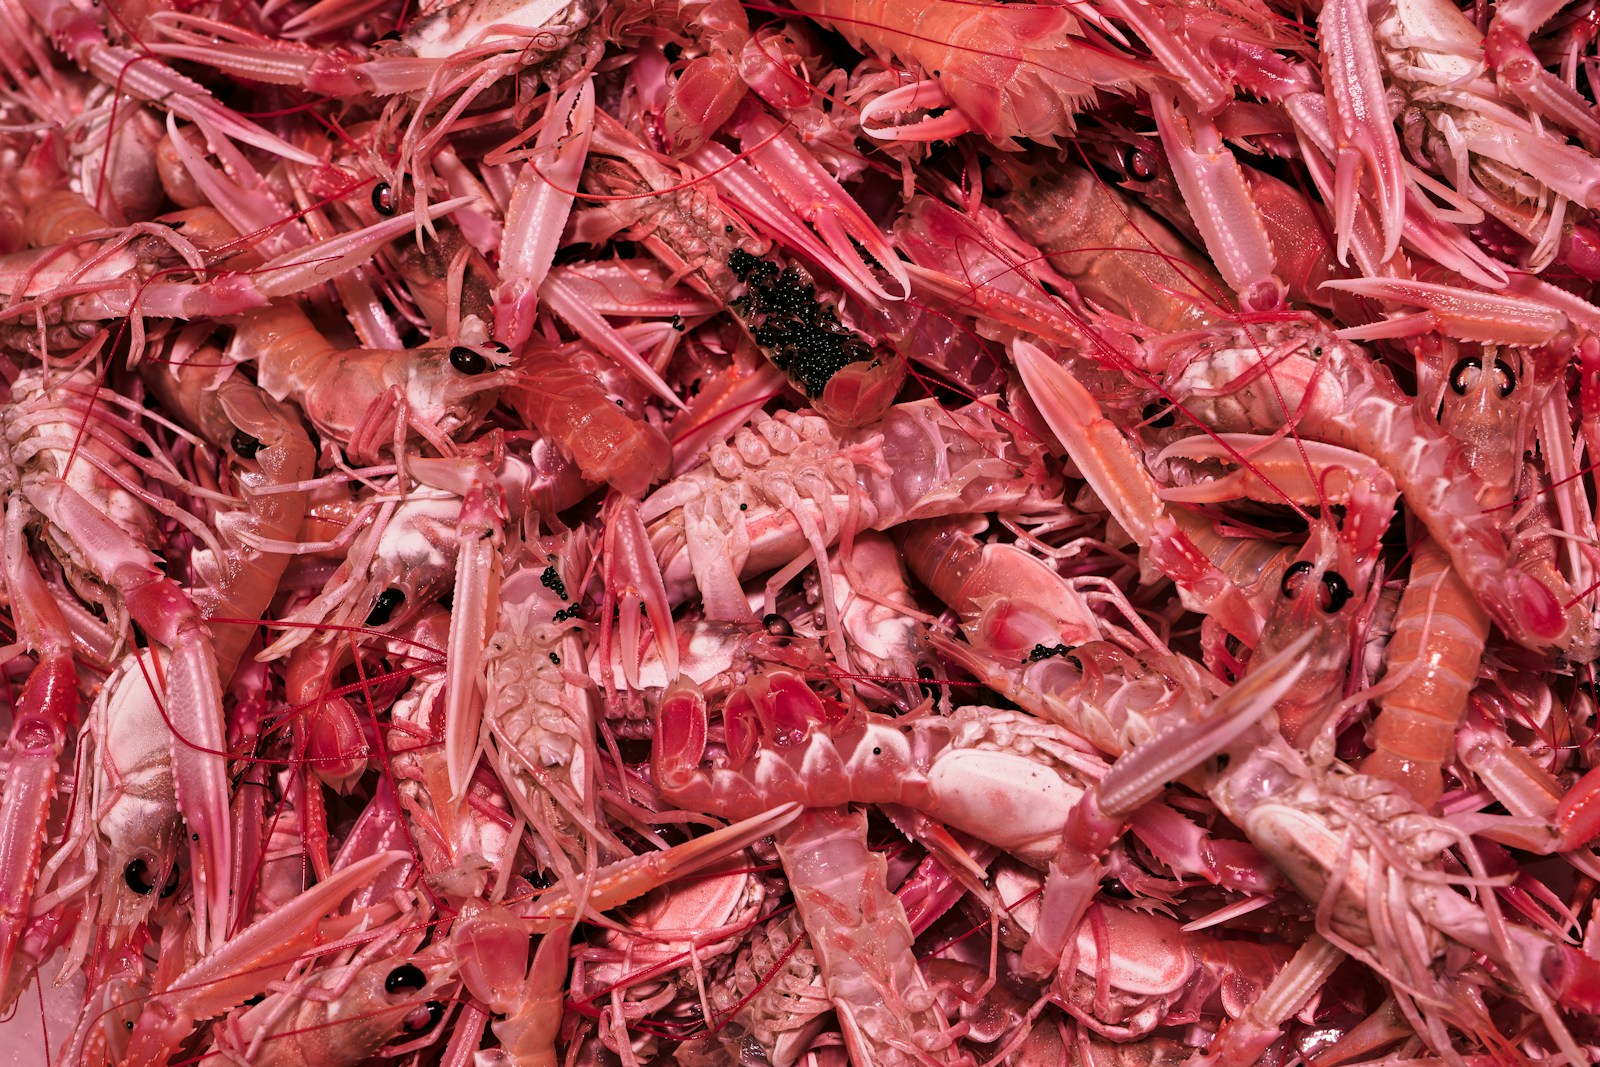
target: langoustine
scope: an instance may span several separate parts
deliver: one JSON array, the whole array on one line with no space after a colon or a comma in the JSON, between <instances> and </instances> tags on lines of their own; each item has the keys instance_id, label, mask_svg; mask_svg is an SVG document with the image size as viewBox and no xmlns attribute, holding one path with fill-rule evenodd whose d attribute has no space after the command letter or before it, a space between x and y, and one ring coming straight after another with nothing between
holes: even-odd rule
<instances>
[{"instance_id":1,"label":"langoustine","mask_svg":"<svg viewBox=\"0 0 1600 1067\"><path fill-rule=\"evenodd\" d=\"M842 1062L1344 1062L1357 1057L1593 1061L1595 828L1593 443L1600 371L1589 18L1551 3L1464 14L1445 3L1327 4L1314 47L1301 12L1112 0L1074 8L807 0L794 12L717 3L515 4L468 0L413 17L393 4L117 10L29 0L4 9L0 165L18 203L0 214L0 353L7 756L0 794L0 961L6 1003L72 969L88 984L64 1062L164 1063L194 1053L256 1063L408 1056L422 1063Z\"/></svg>"}]
</instances>

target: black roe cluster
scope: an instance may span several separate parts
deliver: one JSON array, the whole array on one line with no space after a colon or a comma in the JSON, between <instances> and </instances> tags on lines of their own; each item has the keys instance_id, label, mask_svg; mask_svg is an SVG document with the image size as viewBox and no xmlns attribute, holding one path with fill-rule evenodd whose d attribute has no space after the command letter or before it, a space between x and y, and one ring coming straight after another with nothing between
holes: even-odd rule
<instances>
[{"instance_id":1,"label":"black roe cluster","mask_svg":"<svg viewBox=\"0 0 1600 1067\"><path fill-rule=\"evenodd\" d=\"M568 600L567 592L557 570L554 566L549 566L541 574L541 584L552 591L558 598L564 601Z\"/></svg>"},{"instance_id":2,"label":"black roe cluster","mask_svg":"<svg viewBox=\"0 0 1600 1067\"><path fill-rule=\"evenodd\" d=\"M873 346L840 322L834 304L817 300L816 289L794 265L779 269L778 265L737 248L729 257L728 268L747 285L746 292L732 303L732 308L748 325L756 342L768 352L772 361L812 398L818 397L834 374L850 364L873 359Z\"/></svg>"}]
</instances>

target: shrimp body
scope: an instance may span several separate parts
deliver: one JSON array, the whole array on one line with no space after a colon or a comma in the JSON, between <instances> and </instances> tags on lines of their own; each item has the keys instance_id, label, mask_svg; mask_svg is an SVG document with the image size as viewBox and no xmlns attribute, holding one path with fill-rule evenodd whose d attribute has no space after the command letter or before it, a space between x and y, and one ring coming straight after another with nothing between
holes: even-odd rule
<instances>
[{"instance_id":1,"label":"shrimp body","mask_svg":"<svg viewBox=\"0 0 1600 1067\"><path fill-rule=\"evenodd\" d=\"M1442 790L1440 769L1455 752L1455 734L1476 681L1490 621L1442 549L1428 536L1413 547L1409 579L1400 601L1395 628L1387 648L1387 677L1396 684L1381 696L1370 736L1373 751L1361 765L1362 772L1401 785L1423 808L1433 808Z\"/></svg>"},{"instance_id":2,"label":"shrimp body","mask_svg":"<svg viewBox=\"0 0 1600 1067\"><path fill-rule=\"evenodd\" d=\"M355 539L348 559L338 569L322 594L289 617L297 623L350 622L385 628L407 620L449 590L456 562L455 525L462 511L459 496L420 485ZM267 647L267 655L275 657L317 639L315 630L296 626Z\"/></svg>"},{"instance_id":3,"label":"shrimp body","mask_svg":"<svg viewBox=\"0 0 1600 1067\"><path fill-rule=\"evenodd\" d=\"M487 788L482 776L473 779L462 804L449 804L437 799L452 794L447 752L440 743L446 732L447 659L423 661L411 667L411 687L392 705L391 718L398 728L390 733L387 745L396 780L396 799L424 870L449 888L451 896L471 897L482 893L515 844L511 836L513 802L498 788ZM384 641L390 658L417 658L419 649L447 649L451 617L440 606L430 605Z\"/></svg>"},{"instance_id":4,"label":"shrimp body","mask_svg":"<svg viewBox=\"0 0 1600 1067\"><path fill-rule=\"evenodd\" d=\"M508 381L508 373L491 369L488 358L471 345L401 350L371 349L337 350L293 303L280 302L269 308L247 314L236 330L232 351L256 361L261 388L276 400L293 399L324 438L342 445L365 444L368 448L384 443L385 424L373 418L403 401L411 425L425 433L449 437L470 431L494 403L496 391Z\"/></svg>"},{"instance_id":5,"label":"shrimp body","mask_svg":"<svg viewBox=\"0 0 1600 1067\"><path fill-rule=\"evenodd\" d=\"M507 789L509 804L532 822L556 828L578 858L583 855L581 840L586 833L600 833L591 822L592 779L595 754L593 715L587 690L569 681L569 672L581 669L580 648L575 632L576 605L560 575L581 575L584 556L573 543L562 547L563 559L549 559L535 542L522 565L511 569L501 588L498 626L485 647L487 694L482 718L491 739L490 754Z\"/></svg>"},{"instance_id":6,"label":"shrimp body","mask_svg":"<svg viewBox=\"0 0 1600 1067\"><path fill-rule=\"evenodd\" d=\"M867 847L865 812L832 809L807 812L777 838L777 848L841 1025L853 1062L892 1065L973 1063L956 1044L913 950L914 938L901 903L886 887L886 859Z\"/></svg>"},{"instance_id":7,"label":"shrimp body","mask_svg":"<svg viewBox=\"0 0 1600 1067\"><path fill-rule=\"evenodd\" d=\"M170 757L172 737L146 675L166 668L129 656L111 677L91 713L97 730L92 781L96 827L103 843L104 859L98 891L100 922L105 925L127 927L143 919L157 899L156 890L167 886L181 823Z\"/></svg>"},{"instance_id":8,"label":"shrimp body","mask_svg":"<svg viewBox=\"0 0 1600 1067\"><path fill-rule=\"evenodd\" d=\"M451 968L437 958L413 957L406 951L324 969L294 991L272 994L222 1027L213 1051L223 1062L248 1063L255 1067L354 1067L394 1039L428 1030L442 1014L442 1004L436 995L449 980Z\"/></svg>"},{"instance_id":9,"label":"shrimp body","mask_svg":"<svg viewBox=\"0 0 1600 1067\"><path fill-rule=\"evenodd\" d=\"M151 373L152 385L200 434L231 457L235 485L245 507L216 513L212 521L223 551L201 550L194 553L193 564L202 586L195 601L207 618L257 619L264 613L274 596L290 555L262 547L262 542L284 544L296 542L309 497L305 490L281 491L311 478L315 459L312 445L295 412L237 375L212 384L209 372L183 365L172 368L173 376ZM229 681L253 634L249 625L217 625L213 639L221 682ZM202 353L196 364L209 363Z\"/></svg>"},{"instance_id":10,"label":"shrimp body","mask_svg":"<svg viewBox=\"0 0 1600 1067\"><path fill-rule=\"evenodd\" d=\"M128 425L115 416L107 403L99 399L99 382L85 369L58 376L32 367L21 374L12 388L13 403L3 418L4 447L19 479L41 477L59 481L139 544L157 543L155 512L136 489L145 476L126 460L132 447ZM63 567L69 584L86 600L102 607L108 618L118 618L112 595L91 568L85 567L80 549L60 528L45 523L39 533Z\"/></svg>"},{"instance_id":11,"label":"shrimp body","mask_svg":"<svg viewBox=\"0 0 1600 1067\"><path fill-rule=\"evenodd\" d=\"M649 423L631 416L612 402L598 381L597 368L585 366L581 354L563 347L538 351L522 371L522 379L510 394L515 407L539 430L571 455L584 475L593 480L607 482L621 492L636 497L667 476L671 466L672 448L662 431Z\"/></svg>"},{"instance_id":12,"label":"shrimp body","mask_svg":"<svg viewBox=\"0 0 1600 1067\"><path fill-rule=\"evenodd\" d=\"M798 915L791 910L768 920L751 933L724 976L711 983L707 994L720 1026L715 1035L731 1055L744 1040L753 1040L770 1051L769 1058L775 1067L793 1067L813 1038L822 1031L833 1008L822 982L815 954Z\"/></svg>"},{"instance_id":13,"label":"shrimp body","mask_svg":"<svg viewBox=\"0 0 1600 1067\"><path fill-rule=\"evenodd\" d=\"M1282 739L1257 736L1233 749L1233 757L1204 787L1215 804L1279 868L1305 899L1318 905L1318 933L1391 979L1391 987L1420 1034L1434 1049L1450 1048L1450 1027L1471 1031L1494 1026L1490 1019L1477 1017L1474 1002L1450 995L1461 975L1440 976L1438 966L1450 966L1447 949L1455 944L1488 958L1498 970L1515 975L1525 1001L1573 1063L1585 1061L1558 1012L1558 1004L1584 1011L1595 962L1544 931L1506 922L1497 910L1456 891L1437 871L1442 853L1464 837L1451 823L1422 814L1389 784L1363 775L1314 772Z\"/></svg>"},{"instance_id":14,"label":"shrimp body","mask_svg":"<svg viewBox=\"0 0 1600 1067\"><path fill-rule=\"evenodd\" d=\"M1022 510L1050 499L1050 479L1038 465L1038 451L1001 428L990 405L981 402L950 412L931 400L896 406L872 429L840 432L818 415L803 413L759 414L728 443L713 443L705 463L659 488L641 506L671 599L680 603L698 590L705 599L708 617L741 620L749 616L738 579L788 564L810 547L821 560L846 529L885 529L911 519L956 513Z\"/></svg>"},{"instance_id":15,"label":"shrimp body","mask_svg":"<svg viewBox=\"0 0 1600 1067\"><path fill-rule=\"evenodd\" d=\"M726 744L720 752L707 746L707 705L695 692L680 689L665 696L657 713L653 770L662 795L688 809L734 819L795 800L817 807L848 803L901 804L1015 854L1026 861L1042 863L1052 855L1069 812L1084 792L1078 770L1096 765L1068 732L1022 715L985 708L964 708L952 717L934 716L906 725L874 715L864 723L828 720L838 713L789 671L770 671L734 694L723 707Z\"/></svg>"},{"instance_id":16,"label":"shrimp body","mask_svg":"<svg viewBox=\"0 0 1600 1067\"><path fill-rule=\"evenodd\" d=\"M1260 642L1253 653L1252 663L1265 663L1308 633L1312 643L1302 652L1303 672L1275 706L1284 737L1303 748L1331 716L1343 694L1351 659L1352 633L1357 615L1366 599L1374 562L1355 560L1340 535L1321 522L1312 525L1311 533L1296 560L1284 571L1278 604L1266 620Z\"/></svg>"},{"instance_id":17,"label":"shrimp body","mask_svg":"<svg viewBox=\"0 0 1600 1067\"><path fill-rule=\"evenodd\" d=\"M561 677L563 635L570 627L567 603L550 588L538 589L540 574L550 570L535 566L515 569L506 579L501 592L503 606L497 631L491 639L486 654L489 667L489 716L492 728L510 747L526 751L526 757L539 767L570 764L577 755L574 750L579 743L576 725L568 719L575 695Z\"/></svg>"},{"instance_id":18,"label":"shrimp body","mask_svg":"<svg viewBox=\"0 0 1600 1067\"><path fill-rule=\"evenodd\" d=\"M118 522L118 503L128 518L154 506L154 499L141 487L143 471L131 446L137 429L69 391L59 407L52 407L50 386L41 375L8 411L0 451L0 471L7 471L15 502L26 506L75 588L113 620L136 622L156 647L172 654L164 678L164 700L174 734L171 755L180 807L187 822L197 887L204 885L205 908L197 910L195 936L203 948L224 937L228 909L231 841L221 687L211 632L191 596L162 570L150 546L160 541L131 521L132 530ZM105 443L109 457L73 449L80 436ZM82 368L67 377L82 386L93 379ZM143 467L158 476L177 473L146 461ZM109 394L98 402L110 406L115 398Z\"/></svg>"},{"instance_id":19,"label":"shrimp body","mask_svg":"<svg viewBox=\"0 0 1600 1067\"><path fill-rule=\"evenodd\" d=\"M1477 679L1490 621L1459 571L1433 538L1423 534L1413 546L1409 581L1400 599L1394 631L1387 650L1387 676L1395 685L1381 696L1371 732L1372 751L1360 770L1403 786L1424 809L1433 809L1442 792L1441 768L1456 751L1455 737ZM1447 371L1440 421L1460 442L1463 461L1481 480L1480 503L1486 508L1502 508L1512 501L1523 453L1527 383L1519 391L1512 368L1487 353L1463 358Z\"/></svg>"},{"instance_id":20,"label":"shrimp body","mask_svg":"<svg viewBox=\"0 0 1600 1067\"><path fill-rule=\"evenodd\" d=\"M386 851L355 861L231 938L173 978L162 993L144 999L121 1063L134 1067L155 1067L168 1062L200 1022L238 1007L287 971L309 950L328 939L321 931L322 918L356 888L372 882L385 869L408 856ZM371 909L379 921L393 913L384 905Z\"/></svg>"},{"instance_id":21,"label":"shrimp body","mask_svg":"<svg viewBox=\"0 0 1600 1067\"><path fill-rule=\"evenodd\" d=\"M932 77L975 130L1004 146L1021 137L1053 143L1055 136L1073 131L1073 115L1095 100L1098 91L1127 93L1151 81L1150 72L1103 40L1088 40L1084 23L1066 7L1029 4L973 3L962 0L803 0L797 7L840 32L855 48L891 57Z\"/></svg>"},{"instance_id":22,"label":"shrimp body","mask_svg":"<svg viewBox=\"0 0 1600 1067\"><path fill-rule=\"evenodd\" d=\"M1049 168L1017 168L1016 186L1000 203L1000 209L1020 234L1048 256L1050 265L1068 278L1086 298L1163 334L1206 327L1218 321L1216 302L1228 289L1209 263L1181 238L1136 202L1085 168L1058 163Z\"/></svg>"},{"instance_id":23,"label":"shrimp body","mask_svg":"<svg viewBox=\"0 0 1600 1067\"><path fill-rule=\"evenodd\" d=\"M390 627L404 622L451 589L455 579L466 508L460 476L476 464L473 460L414 459L407 465L417 482L408 486L395 482L402 495L380 506L374 520L357 535L346 558L322 593L291 616L295 621L307 623L364 621L368 627ZM272 658L314 638L314 629L295 627L268 647L267 652ZM515 492L526 471L521 464L505 464L500 472Z\"/></svg>"},{"instance_id":24,"label":"shrimp body","mask_svg":"<svg viewBox=\"0 0 1600 1067\"><path fill-rule=\"evenodd\" d=\"M1300 433L1364 453L1378 460L1394 479L1407 504L1446 551L1493 619L1514 639L1533 648L1559 642L1566 629L1566 618L1556 597L1536 579L1513 568L1506 536L1496 519L1479 501L1481 482L1466 463L1456 442L1433 421L1423 416L1389 376L1354 345L1307 321L1279 330L1241 332L1237 337L1213 335L1170 365L1168 391L1198 420L1214 431L1271 431L1295 419Z\"/></svg>"}]
</instances>

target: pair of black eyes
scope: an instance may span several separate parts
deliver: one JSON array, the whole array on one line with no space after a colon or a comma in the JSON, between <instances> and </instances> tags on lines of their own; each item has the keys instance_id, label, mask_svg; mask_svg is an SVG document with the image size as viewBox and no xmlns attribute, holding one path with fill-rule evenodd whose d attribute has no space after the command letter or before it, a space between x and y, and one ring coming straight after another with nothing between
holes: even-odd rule
<instances>
[{"instance_id":1,"label":"pair of black eyes","mask_svg":"<svg viewBox=\"0 0 1600 1067\"><path fill-rule=\"evenodd\" d=\"M1352 592L1347 582L1336 571L1326 571L1320 576L1323 589L1323 610L1329 614L1337 613L1351 598ZM1285 570L1280 587L1281 594L1288 599L1294 599L1303 587L1303 577L1315 569L1310 561L1301 561L1293 564Z\"/></svg>"},{"instance_id":2,"label":"pair of black eyes","mask_svg":"<svg viewBox=\"0 0 1600 1067\"><path fill-rule=\"evenodd\" d=\"M1481 358L1474 356L1461 358L1453 367L1450 374L1450 386L1457 395L1465 395L1470 387L1469 373L1475 371L1482 373L1485 368ZM1490 367L1499 380L1498 392L1501 398L1509 397L1516 387L1516 377L1511 368L1501 360L1495 359Z\"/></svg>"},{"instance_id":3,"label":"pair of black eyes","mask_svg":"<svg viewBox=\"0 0 1600 1067\"><path fill-rule=\"evenodd\" d=\"M149 866L145 860L136 858L128 863L124 870L124 880L129 889L142 896L147 896L155 890L156 886L149 878ZM174 867L167 883L162 889L160 894L163 899L170 897L177 891L179 884L178 872Z\"/></svg>"},{"instance_id":4,"label":"pair of black eyes","mask_svg":"<svg viewBox=\"0 0 1600 1067\"><path fill-rule=\"evenodd\" d=\"M395 587L390 587L379 594L366 620L367 626L382 626L390 621L394 613L406 600L405 592ZM440 602L448 610L450 606L448 593Z\"/></svg>"},{"instance_id":5,"label":"pair of black eyes","mask_svg":"<svg viewBox=\"0 0 1600 1067\"><path fill-rule=\"evenodd\" d=\"M385 991L392 996L419 991L426 986L426 976L420 968L408 963L398 966L386 976L384 984ZM409 1033L419 1033L430 1029L438 1023L443 1013L443 1007L438 1001L430 1001L421 1006L426 1010L426 1019L408 1017L402 1028Z\"/></svg>"}]
</instances>

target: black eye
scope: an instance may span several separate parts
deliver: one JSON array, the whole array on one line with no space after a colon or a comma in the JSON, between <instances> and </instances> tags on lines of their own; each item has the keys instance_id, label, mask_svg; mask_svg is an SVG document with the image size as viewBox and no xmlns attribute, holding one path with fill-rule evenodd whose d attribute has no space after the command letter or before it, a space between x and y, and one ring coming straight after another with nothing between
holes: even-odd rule
<instances>
[{"instance_id":1,"label":"black eye","mask_svg":"<svg viewBox=\"0 0 1600 1067\"><path fill-rule=\"evenodd\" d=\"M421 1033L435 1026L443 1015L443 1006L438 1001L430 1001L423 1005L421 1010L426 1012L425 1017L416 1012L409 1014L403 1024L403 1029L408 1033Z\"/></svg>"},{"instance_id":2,"label":"black eye","mask_svg":"<svg viewBox=\"0 0 1600 1067\"><path fill-rule=\"evenodd\" d=\"M452 366L459 372L466 375L476 375L484 372L488 367L487 361L483 355L469 347L461 346L456 346L451 349L449 358Z\"/></svg>"},{"instance_id":3,"label":"black eye","mask_svg":"<svg viewBox=\"0 0 1600 1067\"><path fill-rule=\"evenodd\" d=\"M381 215L387 217L393 216L398 211L398 198L391 183L379 181L374 187L371 196L371 202L375 211Z\"/></svg>"},{"instance_id":4,"label":"black eye","mask_svg":"<svg viewBox=\"0 0 1600 1067\"><path fill-rule=\"evenodd\" d=\"M261 448L261 441L241 430L236 430L231 439L231 446L234 452L242 458L253 458Z\"/></svg>"},{"instance_id":5,"label":"black eye","mask_svg":"<svg viewBox=\"0 0 1600 1067\"><path fill-rule=\"evenodd\" d=\"M1123 167L1126 174L1130 179L1141 182L1148 182L1155 179L1159 174L1160 168L1159 161L1155 155L1141 148L1130 146L1123 154Z\"/></svg>"},{"instance_id":6,"label":"black eye","mask_svg":"<svg viewBox=\"0 0 1600 1067\"><path fill-rule=\"evenodd\" d=\"M1171 406L1157 403L1146 404L1141 413L1142 419L1155 428L1169 428L1176 424Z\"/></svg>"},{"instance_id":7,"label":"black eye","mask_svg":"<svg viewBox=\"0 0 1600 1067\"><path fill-rule=\"evenodd\" d=\"M769 634L776 637L794 637L793 627L783 615L775 613L765 615L761 623Z\"/></svg>"},{"instance_id":8,"label":"black eye","mask_svg":"<svg viewBox=\"0 0 1600 1067\"><path fill-rule=\"evenodd\" d=\"M124 880L128 887L138 895L148 895L154 891L156 887L150 880L148 866L144 859L134 859L127 864L124 870Z\"/></svg>"},{"instance_id":9,"label":"black eye","mask_svg":"<svg viewBox=\"0 0 1600 1067\"><path fill-rule=\"evenodd\" d=\"M1330 614L1338 612L1342 607L1351 598L1352 592L1346 581L1337 572L1329 571L1323 574L1322 579L1326 597L1326 601L1323 605L1323 610Z\"/></svg>"},{"instance_id":10,"label":"black eye","mask_svg":"<svg viewBox=\"0 0 1600 1067\"><path fill-rule=\"evenodd\" d=\"M395 609L405 601L405 594L401 590L391 587L380 593L376 600L373 608L366 620L366 626L380 626L386 624L390 619Z\"/></svg>"},{"instance_id":11,"label":"black eye","mask_svg":"<svg viewBox=\"0 0 1600 1067\"><path fill-rule=\"evenodd\" d=\"M1298 591L1300 583L1296 580L1313 570L1313 564L1308 561L1299 561L1289 566L1284 572L1280 585L1280 592L1283 597L1290 599L1294 598Z\"/></svg>"},{"instance_id":12,"label":"black eye","mask_svg":"<svg viewBox=\"0 0 1600 1067\"><path fill-rule=\"evenodd\" d=\"M1471 356L1460 359L1451 370L1450 383L1452 390L1458 395L1465 395L1468 389L1468 372L1474 370L1481 370L1481 360Z\"/></svg>"},{"instance_id":13,"label":"black eye","mask_svg":"<svg viewBox=\"0 0 1600 1067\"><path fill-rule=\"evenodd\" d=\"M421 969L412 964L408 963L397 967L386 976L384 985L386 993L393 995L421 990L426 984L426 976Z\"/></svg>"},{"instance_id":14,"label":"black eye","mask_svg":"<svg viewBox=\"0 0 1600 1067\"><path fill-rule=\"evenodd\" d=\"M1114 899L1125 900L1133 899L1134 894L1117 878L1106 878L1100 882L1101 892Z\"/></svg>"},{"instance_id":15,"label":"black eye","mask_svg":"<svg viewBox=\"0 0 1600 1067\"><path fill-rule=\"evenodd\" d=\"M162 899L169 898L177 892L180 884L179 874L175 865L172 870L166 885L162 889L160 895Z\"/></svg>"}]
</instances>

